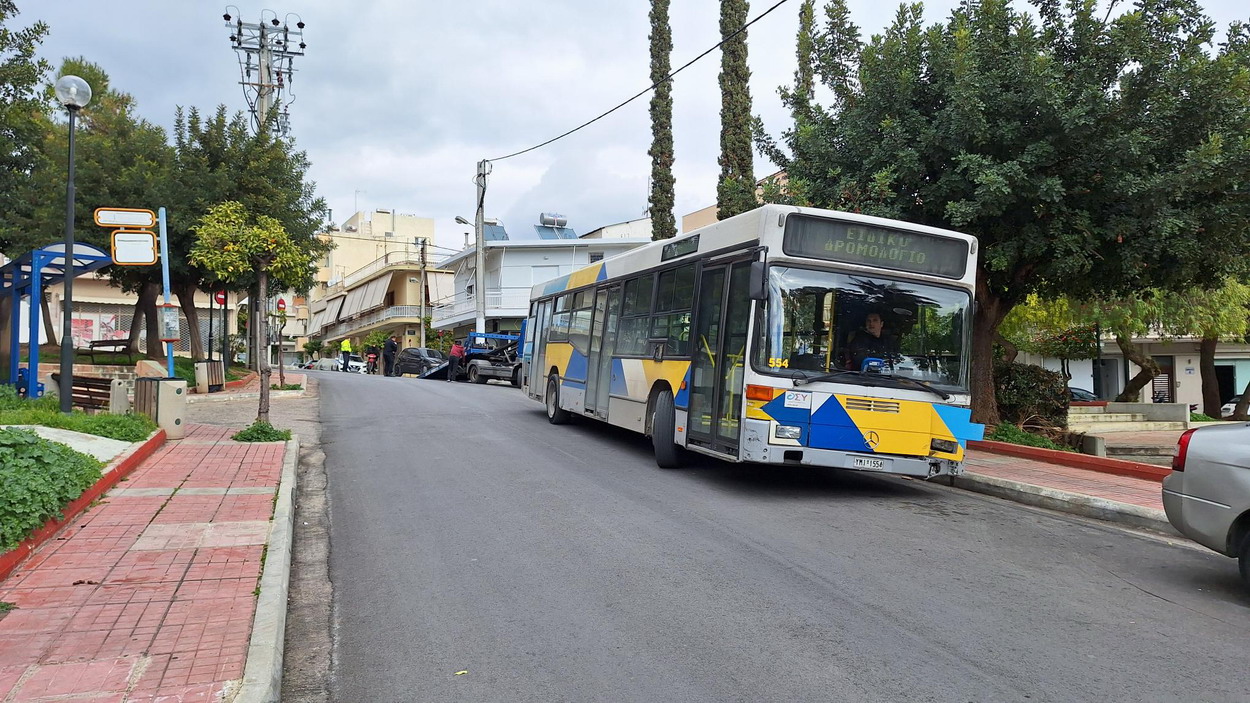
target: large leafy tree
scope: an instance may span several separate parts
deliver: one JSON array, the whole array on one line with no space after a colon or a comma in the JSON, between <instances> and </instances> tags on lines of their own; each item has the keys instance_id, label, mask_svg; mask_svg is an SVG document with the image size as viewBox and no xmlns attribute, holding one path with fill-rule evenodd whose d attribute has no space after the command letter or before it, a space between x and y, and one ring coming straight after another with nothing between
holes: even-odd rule
<instances>
[{"instance_id":1,"label":"large leafy tree","mask_svg":"<svg viewBox=\"0 0 1250 703\"><path fill-rule=\"evenodd\" d=\"M749 7L748 0L721 0L720 28L723 41L722 50L722 67L719 79L722 99L721 118L721 152L719 160L721 171L717 189L718 219L724 219L757 207L753 166L751 101L749 89L749 76L746 24Z\"/></svg>"},{"instance_id":2,"label":"large leafy tree","mask_svg":"<svg viewBox=\"0 0 1250 703\"><path fill-rule=\"evenodd\" d=\"M28 174L34 167L38 157L36 145L42 131L39 118L46 110L44 96L40 90L50 66L44 61L35 58L35 50L49 29L41 21L15 32L7 25L19 13L13 0L0 0L0 212L6 212L16 207L15 197ZM7 231L0 229L0 250L9 251L11 247Z\"/></svg>"},{"instance_id":3,"label":"large leafy tree","mask_svg":"<svg viewBox=\"0 0 1250 703\"><path fill-rule=\"evenodd\" d=\"M671 68L672 37L669 16L669 0L651 0L650 20L651 24L650 45L651 63L650 76L654 89L650 104L653 141L649 152L652 162L649 210L652 226L652 240L673 238L676 234L676 225L673 213L675 180L673 172L674 151L672 127L672 86L668 78Z\"/></svg>"},{"instance_id":4,"label":"large leafy tree","mask_svg":"<svg viewBox=\"0 0 1250 703\"><path fill-rule=\"evenodd\" d=\"M174 139L175 169L169 230L171 250L188 253L196 243L196 224L213 206L228 201L238 202L249 212L264 215L277 221L296 248L314 258L322 255L332 246L316 236L327 213L324 200L315 196L315 184L304 179L310 163L305 154L274 134L272 119L253 135L241 113L228 118L225 106L220 106L207 120L194 108L177 113ZM196 310L191 302L197 289L218 287L226 281L185 257L170 274L192 331L192 355L201 355ZM256 290L257 278L244 274L232 277L229 284L239 289ZM304 292L312 285L313 273L309 271L305 277L289 282L288 288Z\"/></svg>"},{"instance_id":5,"label":"large leafy tree","mask_svg":"<svg viewBox=\"0 0 1250 703\"><path fill-rule=\"evenodd\" d=\"M192 229L196 237L190 251L190 260L221 281L237 285L250 280L255 280L258 301L266 301L271 281L280 289L295 288L305 283L315 272L312 256L285 229L277 219L263 214L252 214L241 202L227 201L211 207ZM269 423L270 379L271 372L266 354L258 353L257 360L261 388L257 422ZM257 350L266 349L264 341L267 337L267 312L263 308L254 327Z\"/></svg>"},{"instance_id":6,"label":"large leafy tree","mask_svg":"<svg viewBox=\"0 0 1250 703\"><path fill-rule=\"evenodd\" d=\"M172 155L163 130L138 116L132 96L115 89L103 68L80 57L63 61L57 75L73 74L84 78L93 89L92 101L80 111L76 126L76 158L75 239L109 250L109 231L93 224L93 211L100 207L157 207L168 195ZM35 155L32 168L14 192L12 207L0 213L0 235L7 253L15 255L61 240L64 236L66 160L68 152L68 123L61 109L49 109L36 117L39 129L30 142ZM160 283L159 267L133 267L113 266L105 271L113 284L140 295L131 332L132 345L137 338L142 314L147 313L148 329L155 329L155 301L160 287L151 284L152 275L147 269L156 269L155 282ZM148 354L162 358L163 351L157 334L148 335ZM52 106L51 85L45 85L45 105Z\"/></svg>"},{"instance_id":7,"label":"large leafy tree","mask_svg":"<svg viewBox=\"0 0 1250 703\"><path fill-rule=\"evenodd\" d=\"M1142 0L1135 9L1110 22L1094 2L1035 1L1038 20L1000 0L964 4L944 23L924 28L919 5L902 5L892 26L864 46L842 0L831 0L818 44L817 74L835 97L831 110L815 112L810 127L795 131L791 171L813 203L967 231L980 238L972 377L974 415L984 423L998 420L992 389L992 346L1003 318L1030 293L1110 298L1148 288L1216 287L1229 274L1242 270L1250 245L1245 188L1250 140L1244 26L1232 25L1226 45L1213 50L1213 27L1192 0Z\"/></svg>"}]
</instances>

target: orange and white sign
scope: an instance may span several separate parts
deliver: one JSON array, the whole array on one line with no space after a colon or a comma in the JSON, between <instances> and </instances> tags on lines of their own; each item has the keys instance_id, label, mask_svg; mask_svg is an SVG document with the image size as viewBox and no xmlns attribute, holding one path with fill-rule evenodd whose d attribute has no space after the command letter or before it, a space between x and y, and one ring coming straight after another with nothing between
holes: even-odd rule
<instances>
[{"instance_id":1,"label":"orange and white sign","mask_svg":"<svg viewBox=\"0 0 1250 703\"><path fill-rule=\"evenodd\" d=\"M153 211L145 209L117 208L99 208L94 211L94 219L96 224L103 227L136 228L147 228L156 226L157 218Z\"/></svg>"},{"instance_id":2,"label":"orange and white sign","mask_svg":"<svg viewBox=\"0 0 1250 703\"><path fill-rule=\"evenodd\" d=\"M112 258L114 264L139 266L156 264L158 258L157 236L151 231L145 230L123 230L115 230L112 234Z\"/></svg>"}]
</instances>

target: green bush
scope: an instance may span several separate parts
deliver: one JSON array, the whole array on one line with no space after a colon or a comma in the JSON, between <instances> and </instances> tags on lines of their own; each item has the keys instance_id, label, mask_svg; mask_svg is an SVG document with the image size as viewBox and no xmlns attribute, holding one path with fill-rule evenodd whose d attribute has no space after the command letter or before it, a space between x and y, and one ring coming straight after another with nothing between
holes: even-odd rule
<instances>
[{"instance_id":1,"label":"green bush","mask_svg":"<svg viewBox=\"0 0 1250 703\"><path fill-rule=\"evenodd\" d=\"M1213 418L1202 413L1192 412L1190 414L1190 422L1214 422L1219 420L1217 418Z\"/></svg>"},{"instance_id":2,"label":"green bush","mask_svg":"<svg viewBox=\"0 0 1250 703\"><path fill-rule=\"evenodd\" d=\"M12 550L34 530L42 526L48 519L61 516L61 510L101 478L101 463L93 457L75 451L64 445L46 440L29 431L13 429L0 429L0 553Z\"/></svg>"},{"instance_id":3,"label":"green bush","mask_svg":"<svg viewBox=\"0 0 1250 703\"><path fill-rule=\"evenodd\" d=\"M988 433L984 439L995 441L1027 446L1064 451L1075 452L1074 448L1059 444L1048 438L1028 432L1009 422L1003 422L993 428L992 432Z\"/></svg>"},{"instance_id":4,"label":"green bush","mask_svg":"<svg viewBox=\"0 0 1250 703\"><path fill-rule=\"evenodd\" d=\"M134 414L119 415L103 413L92 415L76 410L68 415L59 412L59 398L49 396L29 400L21 399L11 386L0 386L0 425L39 425L64 429L130 442L144 441L156 428L156 423L146 416Z\"/></svg>"},{"instance_id":5,"label":"green bush","mask_svg":"<svg viewBox=\"0 0 1250 703\"><path fill-rule=\"evenodd\" d=\"M235 434L232 439L239 442L263 442L286 441L291 439L291 430L280 430L273 427L270 423L262 422L256 422L247 428Z\"/></svg>"},{"instance_id":6,"label":"green bush","mask_svg":"<svg viewBox=\"0 0 1250 703\"><path fill-rule=\"evenodd\" d=\"M1013 423L1037 422L1039 418L1047 425L1057 428L1066 428L1069 397L1066 379L1060 374L1034 365L998 362L994 368L996 399L1001 419Z\"/></svg>"}]
</instances>

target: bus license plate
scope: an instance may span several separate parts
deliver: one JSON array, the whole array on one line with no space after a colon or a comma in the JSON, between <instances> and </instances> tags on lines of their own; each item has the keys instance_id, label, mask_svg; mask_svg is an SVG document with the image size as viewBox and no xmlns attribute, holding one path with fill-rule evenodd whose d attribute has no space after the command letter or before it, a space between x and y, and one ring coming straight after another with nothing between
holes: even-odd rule
<instances>
[{"instance_id":1,"label":"bus license plate","mask_svg":"<svg viewBox=\"0 0 1250 703\"><path fill-rule=\"evenodd\" d=\"M885 470L885 460L877 458L853 457L853 468L872 470Z\"/></svg>"}]
</instances>

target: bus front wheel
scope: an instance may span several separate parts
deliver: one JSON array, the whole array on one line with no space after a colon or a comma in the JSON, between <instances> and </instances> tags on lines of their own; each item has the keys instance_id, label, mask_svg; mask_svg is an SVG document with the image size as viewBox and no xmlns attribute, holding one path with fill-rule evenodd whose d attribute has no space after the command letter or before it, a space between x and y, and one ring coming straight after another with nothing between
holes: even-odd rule
<instances>
[{"instance_id":1,"label":"bus front wheel","mask_svg":"<svg viewBox=\"0 0 1250 703\"><path fill-rule=\"evenodd\" d=\"M547 416L550 423L556 425L567 424L570 419L570 413L566 410L560 408L558 395L559 393L558 375L552 374L549 378L547 386L545 400Z\"/></svg>"},{"instance_id":2,"label":"bus front wheel","mask_svg":"<svg viewBox=\"0 0 1250 703\"><path fill-rule=\"evenodd\" d=\"M668 390L663 390L656 397L653 413L652 424L652 440L657 465L664 469L679 468L684 465L685 450L674 443L676 428L675 408L673 394Z\"/></svg>"}]
</instances>

